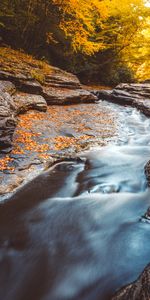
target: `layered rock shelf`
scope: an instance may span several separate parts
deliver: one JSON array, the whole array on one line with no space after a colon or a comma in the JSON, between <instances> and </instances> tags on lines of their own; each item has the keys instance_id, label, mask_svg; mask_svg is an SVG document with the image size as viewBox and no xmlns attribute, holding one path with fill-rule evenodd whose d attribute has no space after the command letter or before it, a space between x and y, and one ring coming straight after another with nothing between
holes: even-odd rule
<instances>
[{"instance_id":1,"label":"layered rock shelf","mask_svg":"<svg viewBox=\"0 0 150 300\"><path fill-rule=\"evenodd\" d=\"M111 90L105 90L93 91L96 96L100 99L109 101L123 105L130 105L137 108L138 109L143 113L148 116L150 116L150 83L129 84L124 83L118 85L115 89Z\"/></svg>"},{"instance_id":2,"label":"layered rock shelf","mask_svg":"<svg viewBox=\"0 0 150 300\"><path fill-rule=\"evenodd\" d=\"M11 151L12 139L15 128L17 120L17 115L26 112L31 109L45 112L47 109L47 105L57 104L58 105L78 103L91 103L97 101L97 96L96 96L88 91L83 89L79 81L75 75L66 72L60 69L51 66L51 72L45 76L43 84L36 80L27 73L25 72L24 68L18 70L14 72L13 71L9 72L4 70L0 71L0 127L1 131L0 138L0 150L3 152L7 152Z\"/></svg>"}]
</instances>

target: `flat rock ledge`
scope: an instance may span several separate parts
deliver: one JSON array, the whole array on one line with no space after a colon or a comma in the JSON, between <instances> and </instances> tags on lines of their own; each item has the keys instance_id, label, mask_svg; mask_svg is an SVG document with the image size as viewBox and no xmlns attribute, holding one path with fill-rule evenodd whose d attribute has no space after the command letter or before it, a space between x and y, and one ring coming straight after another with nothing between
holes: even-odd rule
<instances>
[{"instance_id":1,"label":"flat rock ledge","mask_svg":"<svg viewBox=\"0 0 150 300\"><path fill-rule=\"evenodd\" d=\"M150 263L144 270L143 272L137 280L131 284L130 284L123 288L118 292L116 293L112 299L113 300L149 300L150 298Z\"/></svg>"},{"instance_id":2,"label":"flat rock ledge","mask_svg":"<svg viewBox=\"0 0 150 300\"><path fill-rule=\"evenodd\" d=\"M105 90L93 91L93 92L99 99L104 100L105 100L123 105L129 105L137 108L138 109L147 116L150 116L150 83L144 82L145 83L133 84L129 84L123 83L118 85L115 89L111 90Z\"/></svg>"},{"instance_id":3,"label":"flat rock ledge","mask_svg":"<svg viewBox=\"0 0 150 300\"><path fill-rule=\"evenodd\" d=\"M0 71L0 153L7 153L11 151L13 134L16 126L17 120L17 115L24 113L31 109L45 112L47 109L47 105L54 105L52 104L60 105L78 103L90 103L94 102L98 100L97 96L92 93L88 91L83 89L78 79L75 75L68 73L58 68L52 67L51 73L46 75L43 83L42 84L33 78L23 70L16 72Z\"/></svg>"}]
</instances>

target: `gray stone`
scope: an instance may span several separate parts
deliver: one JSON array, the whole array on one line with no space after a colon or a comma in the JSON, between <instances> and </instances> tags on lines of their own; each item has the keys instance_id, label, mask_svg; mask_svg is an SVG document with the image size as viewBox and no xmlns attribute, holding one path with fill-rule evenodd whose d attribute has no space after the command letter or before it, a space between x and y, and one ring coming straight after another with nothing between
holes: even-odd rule
<instances>
[{"instance_id":1,"label":"gray stone","mask_svg":"<svg viewBox=\"0 0 150 300\"><path fill-rule=\"evenodd\" d=\"M16 89L15 85L11 82L9 81L0 81L0 92L6 93L10 93L8 94L13 95L15 93Z\"/></svg>"},{"instance_id":2,"label":"gray stone","mask_svg":"<svg viewBox=\"0 0 150 300\"><path fill-rule=\"evenodd\" d=\"M95 102L97 99L97 97L88 91L80 89L55 88L51 87L44 87L43 90L43 95L46 100L48 105L54 104L63 105L61 104L86 103Z\"/></svg>"},{"instance_id":3,"label":"gray stone","mask_svg":"<svg viewBox=\"0 0 150 300\"><path fill-rule=\"evenodd\" d=\"M6 152L7 147L9 152L12 145L12 139L13 135L16 125L16 121L14 117L14 105L12 97L7 93L0 91L0 150L3 151L3 150Z\"/></svg>"},{"instance_id":4,"label":"gray stone","mask_svg":"<svg viewBox=\"0 0 150 300\"><path fill-rule=\"evenodd\" d=\"M28 94L16 93L13 98L15 106L16 112L17 115L21 113L25 113L27 111L31 109L45 112L47 109L47 104L45 100L42 96L38 95Z\"/></svg>"},{"instance_id":5,"label":"gray stone","mask_svg":"<svg viewBox=\"0 0 150 300\"><path fill-rule=\"evenodd\" d=\"M35 80L20 80L16 82L16 86L18 90L26 93L38 95L41 95L43 90L41 84Z\"/></svg>"},{"instance_id":6,"label":"gray stone","mask_svg":"<svg viewBox=\"0 0 150 300\"><path fill-rule=\"evenodd\" d=\"M120 104L121 105L130 105L137 108L138 109L145 114L145 115L150 116L150 83L142 83L136 84L120 83L115 89L111 90L106 90L94 91L94 95L95 93L99 99L105 100Z\"/></svg>"}]
</instances>

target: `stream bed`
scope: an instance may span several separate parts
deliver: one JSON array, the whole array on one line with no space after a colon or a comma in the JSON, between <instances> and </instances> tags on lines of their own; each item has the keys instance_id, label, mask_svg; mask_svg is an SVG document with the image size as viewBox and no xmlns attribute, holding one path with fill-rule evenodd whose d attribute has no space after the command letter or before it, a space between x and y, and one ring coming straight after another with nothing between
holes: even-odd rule
<instances>
[{"instance_id":1,"label":"stream bed","mask_svg":"<svg viewBox=\"0 0 150 300\"><path fill-rule=\"evenodd\" d=\"M141 217L146 211L150 204L150 191L147 185L143 167L150 158L150 120L135 109L103 102L103 106L109 106L117 116L117 134L111 137L108 145L102 147L97 145L88 150L81 153L80 159L64 161L59 163L45 171L21 188L9 198L1 203L0 208L0 299L9 300L110 300L116 290L137 279L144 268L150 261L150 224L141 222Z\"/></svg>"}]
</instances>

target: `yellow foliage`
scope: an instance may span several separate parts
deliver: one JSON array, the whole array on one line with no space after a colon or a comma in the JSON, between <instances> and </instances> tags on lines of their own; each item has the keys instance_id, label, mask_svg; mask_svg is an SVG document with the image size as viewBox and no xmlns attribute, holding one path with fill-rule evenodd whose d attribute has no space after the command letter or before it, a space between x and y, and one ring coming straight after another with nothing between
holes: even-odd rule
<instances>
[{"instance_id":1,"label":"yellow foliage","mask_svg":"<svg viewBox=\"0 0 150 300\"><path fill-rule=\"evenodd\" d=\"M96 52L105 48L104 44L96 41L96 37L98 28L102 25L102 21L109 17L109 12L107 7L105 1L91 0L93 1L81 0L53 0L54 4L59 6L62 16L60 23L60 27L64 32L67 38L70 38L72 43L72 47L75 52L80 51L88 55L91 55Z\"/></svg>"},{"instance_id":2,"label":"yellow foliage","mask_svg":"<svg viewBox=\"0 0 150 300\"><path fill-rule=\"evenodd\" d=\"M109 46L107 39L105 39L105 34L111 32L113 36L116 32L119 37L126 39L126 33L133 31L136 24L134 24L135 18L138 19L139 13L143 9L144 5L144 0L125 0L120 3L120 0L79 0L52 0L53 4L57 5L61 13L60 20L60 27L64 32L67 38L71 38L72 46L74 51L80 51L88 55L90 55L97 51L109 48L110 44ZM111 24L108 22L110 18L118 18L119 22Z\"/></svg>"},{"instance_id":3,"label":"yellow foliage","mask_svg":"<svg viewBox=\"0 0 150 300\"><path fill-rule=\"evenodd\" d=\"M45 62L36 59L32 56L27 54L22 51L13 50L13 49L6 47L0 47L0 61L1 69L5 71L13 71L13 73L19 73L23 71L25 75L30 76L34 78L40 82L43 83L45 78L45 75L51 73L52 71L52 67Z\"/></svg>"},{"instance_id":4,"label":"yellow foliage","mask_svg":"<svg viewBox=\"0 0 150 300\"><path fill-rule=\"evenodd\" d=\"M149 68L149 52L150 54L149 45L150 25L148 20L148 16L150 12L150 8L146 6L144 0L123 0L121 3L120 0L52 0L54 5L58 6L60 13L60 23L59 25L65 34L66 38L70 40L72 48L74 52L81 52L86 55L93 55L94 53L108 49L115 51L115 55L123 61L127 61L127 65L132 67L132 68L136 73L138 78L145 76L145 77L150 76L149 72L147 72ZM139 61L139 63L135 63L135 59ZM132 62L134 57L134 63Z\"/></svg>"}]
</instances>

